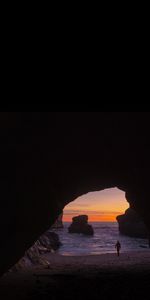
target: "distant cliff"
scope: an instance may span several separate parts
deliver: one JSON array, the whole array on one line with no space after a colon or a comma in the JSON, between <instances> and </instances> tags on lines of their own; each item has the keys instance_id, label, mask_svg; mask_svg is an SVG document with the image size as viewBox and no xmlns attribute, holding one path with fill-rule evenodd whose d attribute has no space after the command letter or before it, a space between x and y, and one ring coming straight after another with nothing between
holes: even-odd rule
<instances>
[{"instance_id":1,"label":"distant cliff","mask_svg":"<svg viewBox=\"0 0 150 300\"><path fill-rule=\"evenodd\" d=\"M63 228L63 220L62 222L63 216L63 211L59 216L55 222L51 227L52 228L58 229L59 228Z\"/></svg>"},{"instance_id":2,"label":"distant cliff","mask_svg":"<svg viewBox=\"0 0 150 300\"><path fill-rule=\"evenodd\" d=\"M148 238L148 232L146 227L144 223L137 213L133 210L134 209L129 208L125 211L125 214L117 216L116 218L118 222L119 226L119 229L120 233L131 237L144 238Z\"/></svg>"}]
</instances>

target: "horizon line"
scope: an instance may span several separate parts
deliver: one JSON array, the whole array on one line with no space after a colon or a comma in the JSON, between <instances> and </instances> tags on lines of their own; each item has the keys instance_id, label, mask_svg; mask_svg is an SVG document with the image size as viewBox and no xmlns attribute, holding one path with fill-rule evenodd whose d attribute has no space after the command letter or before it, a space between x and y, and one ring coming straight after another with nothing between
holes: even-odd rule
<instances>
[{"instance_id":1,"label":"horizon line","mask_svg":"<svg viewBox=\"0 0 150 300\"><path fill-rule=\"evenodd\" d=\"M111 220L106 221L102 221L96 220L98 221L94 220L96 221L88 221L88 223L93 223L97 222L102 223L109 223L107 222L119 223L116 221L109 221ZM70 221L63 221L63 223L68 223L72 222L72 220Z\"/></svg>"}]
</instances>

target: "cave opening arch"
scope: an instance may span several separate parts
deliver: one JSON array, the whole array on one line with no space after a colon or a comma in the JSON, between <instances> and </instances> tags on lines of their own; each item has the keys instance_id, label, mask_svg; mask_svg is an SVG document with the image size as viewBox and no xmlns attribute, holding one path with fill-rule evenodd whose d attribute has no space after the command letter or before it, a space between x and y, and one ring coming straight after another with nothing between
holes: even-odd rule
<instances>
[{"instance_id":1,"label":"cave opening arch","mask_svg":"<svg viewBox=\"0 0 150 300\"><path fill-rule=\"evenodd\" d=\"M84 255L85 253L92 254L99 254L111 251L114 252L113 244L119 233L118 229L118 225L116 220L116 216L123 214L129 205L126 200L124 192L116 188L111 188L109 189L105 189L101 191L97 191L89 192L79 197L70 203L64 208L63 213L63 220L65 235L61 231L60 236L62 240L62 246L59 252L63 254L68 253L76 254L76 252ZM66 227L70 228L74 229L80 232L87 232L87 234L73 235L67 234ZM73 217L79 221L79 225L74 224L74 222L70 225ZM92 236L88 235L91 231L91 229L94 234ZM88 217L87 226L85 221L85 217ZM81 222L83 221L85 222L84 224ZM115 234L112 234L114 230ZM86 238L90 236L90 239ZM108 246L110 242L111 246ZM74 245L74 248L71 246Z\"/></svg>"},{"instance_id":2,"label":"cave opening arch","mask_svg":"<svg viewBox=\"0 0 150 300\"><path fill-rule=\"evenodd\" d=\"M115 239L121 239L125 245L126 251L132 250L141 247L146 248L147 243L146 239L145 235L145 231L141 232L146 228L140 228L140 233L136 232L139 228L138 229L135 223L137 217L138 226L139 224L140 217L136 214L135 210L129 209L129 204L125 197L125 193L119 189L115 188L108 189L101 191L90 192L86 194L79 197L73 201L66 205L63 211L63 221L65 230L60 232L60 237L62 240L63 247L58 251L62 254L71 253L75 255L76 253L75 251L83 253L89 251L90 254L90 250L85 251L84 248L90 246L91 252L94 247L94 253L100 254L111 251L114 252L113 244L115 243ZM88 218L88 226L93 226L95 237L89 240L84 239L85 235L79 235L77 234L73 236L67 234L69 228L73 218L75 217L76 221L78 220L79 224L72 223L71 227L72 232L77 233L82 233L86 229L85 225L81 221L85 221L85 216L89 217ZM118 215L123 218L123 225L118 224L116 218ZM106 243L108 245L111 240L111 248L105 247ZM136 241L133 239L134 235L140 239ZM78 248L78 241L80 245L83 249ZM140 243L144 243L144 246L140 246ZM98 247L102 247L101 248L99 253ZM74 245L75 249L72 249L72 245ZM140 238L145 239L141 242ZM106 227L106 231L102 230ZM119 233L119 229L121 230Z\"/></svg>"},{"instance_id":3,"label":"cave opening arch","mask_svg":"<svg viewBox=\"0 0 150 300\"><path fill-rule=\"evenodd\" d=\"M126 197L132 207L138 211L150 231L150 212L149 189L150 148L149 135L149 113L95 113L17 113L1 115L1 202L2 200L0 224L2 242L0 249L0 275L4 272L22 256L24 252L34 241L41 234L54 222L58 215L65 205L79 196L89 191L117 186L126 192ZM15 251L11 254L9 250L10 243ZM48 212L52 213L50 221Z\"/></svg>"},{"instance_id":4,"label":"cave opening arch","mask_svg":"<svg viewBox=\"0 0 150 300\"><path fill-rule=\"evenodd\" d=\"M116 221L116 216L120 214L123 214L128 207L129 207L129 203L127 201L125 197L125 192L115 187L111 188L107 188L103 190L92 191L78 197L74 200L69 203L65 206L64 211L63 217L64 221L71 221L71 217L73 217L77 214L88 214L89 218L89 221L95 221L99 222L106 221Z\"/></svg>"}]
</instances>

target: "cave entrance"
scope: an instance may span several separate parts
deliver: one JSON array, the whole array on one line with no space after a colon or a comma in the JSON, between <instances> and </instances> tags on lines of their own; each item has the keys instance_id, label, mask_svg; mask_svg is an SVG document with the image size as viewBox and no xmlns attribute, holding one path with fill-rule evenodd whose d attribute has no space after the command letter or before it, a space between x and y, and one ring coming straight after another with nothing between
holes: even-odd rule
<instances>
[{"instance_id":1,"label":"cave entrance","mask_svg":"<svg viewBox=\"0 0 150 300\"><path fill-rule=\"evenodd\" d=\"M129 204L125 198L125 193L117 188L111 188L101 191L91 192L81 196L72 202L65 206L63 213L63 222L64 228L57 231L62 245L58 251L59 254L68 256L77 255L93 255L107 253L111 253L115 252L115 244L118 239L121 243L122 247L121 252L133 251L138 251L148 247L147 239L121 234L120 235L118 223L116 217L125 213L125 211L129 208ZM81 215L88 215L88 224L91 225L94 231L94 234L90 236L82 233L69 233L70 224L72 223L72 218Z\"/></svg>"},{"instance_id":2,"label":"cave entrance","mask_svg":"<svg viewBox=\"0 0 150 300\"><path fill-rule=\"evenodd\" d=\"M111 188L100 191L90 192L77 198L77 199L67 205L64 210L63 219L64 222L71 222L73 217L77 215L85 214L89 216L88 217L89 222L116 222L116 218L119 214L123 214L125 211L129 206L128 202L125 198L125 193L119 189L117 188Z\"/></svg>"},{"instance_id":3,"label":"cave entrance","mask_svg":"<svg viewBox=\"0 0 150 300\"><path fill-rule=\"evenodd\" d=\"M49 261L50 257L48 253L59 254L62 256L73 256L96 255L107 253L112 253L116 252L115 245L118 239L121 244L121 252L139 251L148 250L148 240L146 237L130 236L130 233L141 231L143 235L143 230L141 226L136 228L136 224L141 223L134 216L134 212L129 208L129 204L125 197L125 192L124 192L117 188L110 188L104 190L87 193L77 198L64 207L63 214L63 227L62 224L62 213L58 218L54 224L34 243L32 247L27 250L24 258L16 265L14 269L21 269L26 266L40 263L49 267ZM79 215L83 223L89 227L93 234L85 233L79 231L78 232L70 232L69 228L72 223L72 218L77 217ZM115 218L119 216L123 217L127 215L127 219L123 220L123 230L127 228L131 232L122 232L120 234L118 222ZM129 217L134 221L134 224L128 220L128 214L124 212L129 210ZM54 255L52 259L58 259L58 257Z\"/></svg>"}]
</instances>

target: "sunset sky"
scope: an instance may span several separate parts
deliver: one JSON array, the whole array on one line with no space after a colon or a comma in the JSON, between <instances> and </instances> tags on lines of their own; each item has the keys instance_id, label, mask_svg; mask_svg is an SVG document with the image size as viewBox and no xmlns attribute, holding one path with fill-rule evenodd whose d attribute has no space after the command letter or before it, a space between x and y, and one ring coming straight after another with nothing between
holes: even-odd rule
<instances>
[{"instance_id":1,"label":"sunset sky","mask_svg":"<svg viewBox=\"0 0 150 300\"><path fill-rule=\"evenodd\" d=\"M92 192L79 197L74 201L70 203L65 207L63 221L67 221L68 222L72 221L72 217L81 214L87 214L89 217L89 221L116 221L116 216L123 213L129 207L128 203L125 198L124 193L124 192L116 188L112 188L110 189L106 189L103 191Z\"/></svg>"}]
</instances>

